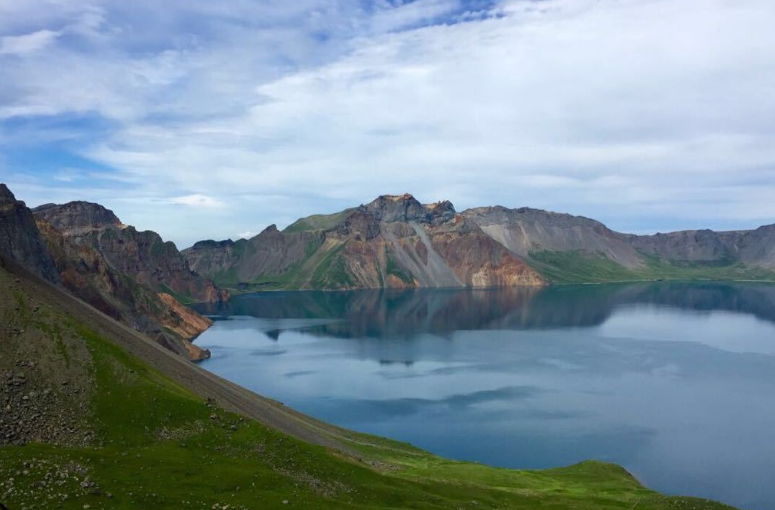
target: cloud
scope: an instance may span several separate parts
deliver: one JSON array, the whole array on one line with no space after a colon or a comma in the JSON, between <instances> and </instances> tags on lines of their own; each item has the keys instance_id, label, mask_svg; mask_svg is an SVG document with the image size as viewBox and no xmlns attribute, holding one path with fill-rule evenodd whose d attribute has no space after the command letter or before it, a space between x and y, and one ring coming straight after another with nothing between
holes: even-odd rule
<instances>
[{"instance_id":1,"label":"cloud","mask_svg":"<svg viewBox=\"0 0 775 510\"><path fill-rule=\"evenodd\" d=\"M28 34L17 36L5 36L0 39L0 55L13 55L22 56L36 52L44 48L54 41L59 36L58 32L44 29Z\"/></svg>"},{"instance_id":2,"label":"cloud","mask_svg":"<svg viewBox=\"0 0 775 510\"><path fill-rule=\"evenodd\" d=\"M255 237L258 233L259 232L250 231L246 231L244 232L238 233L236 236L237 239L249 239Z\"/></svg>"},{"instance_id":3,"label":"cloud","mask_svg":"<svg viewBox=\"0 0 775 510\"><path fill-rule=\"evenodd\" d=\"M213 208L221 208L225 206L224 203L212 197L199 194L193 194L184 196L169 198L168 203L176 205L183 205L191 207L212 209Z\"/></svg>"},{"instance_id":4,"label":"cloud","mask_svg":"<svg viewBox=\"0 0 775 510\"><path fill-rule=\"evenodd\" d=\"M599 0L493 1L434 0L362 2L322 0L280 3L233 0L215 4L164 4L141 0L129 8L120 3L96 1L83 8L67 2L0 2L0 35L47 31L63 34L28 59L0 56L5 78L0 87L0 149L16 145L20 126L30 118L63 119L62 123L37 127L41 147L51 147L72 128L84 133L66 149L113 170L112 180L122 183L125 197L175 197L195 206L184 220L156 216L151 226L179 240L215 210L240 212L229 223L236 232L366 202L378 194L410 191L425 201L450 198L459 209L482 204L528 205L596 217L621 230L664 230L693 227L740 228L775 221L775 95L775 32L775 5L769 0L730 2L695 0ZM74 123L83 116L100 118L97 128ZM223 238L223 232L207 231L201 237ZM210 227L221 229L225 215Z\"/></svg>"}]
</instances>

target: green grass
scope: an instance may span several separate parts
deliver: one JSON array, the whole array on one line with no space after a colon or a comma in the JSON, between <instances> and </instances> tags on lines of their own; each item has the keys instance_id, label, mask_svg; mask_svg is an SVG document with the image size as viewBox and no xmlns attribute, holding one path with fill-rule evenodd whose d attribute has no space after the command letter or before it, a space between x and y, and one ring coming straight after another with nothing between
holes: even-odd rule
<instances>
[{"instance_id":1,"label":"green grass","mask_svg":"<svg viewBox=\"0 0 775 510\"><path fill-rule=\"evenodd\" d=\"M345 266L345 262L342 256L342 252L346 245L345 243L329 251L315 268L310 282L312 287L318 289L332 289L352 287L354 284Z\"/></svg>"},{"instance_id":2,"label":"green grass","mask_svg":"<svg viewBox=\"0 0 775 510\"><path fill-rule=\"evenodd\" d=\"M399 266L391 255L389 250L386 253L386 275L393 275L403 282L409 284L414 284L414 278L410 273Z\"/></svg>"},{"instance_id":3,"label":"green grass","mask_svg":"<svg viewBox=\"0 0 775 510\"><path fill-rule=\"evenodd\" d=\"M532 266L550 281L554 283L598 283L624 281L657 280L744 280L775 281L775 272L763 268L747 266L741 263L732 263L725 261L719 261L712 263L701 263L686 261L666 261L650 255L641 254L644 261L642 267L630 268L622 266L601 253L591 253L579 251L547 251L531 251L529 261Z\"/></svg>"},{"instance_id":4,"label":"green grass","mask_svg":"<svg viewBox=\"0 0 775 510\"><path fill-rule=\"evenodd\" d=\"M283 232L288 233L319 230L327 230L337 225L345 219L355 208L349 208L340 212L326 215L322 214L314 215L300 219L295 222L284 229Z\"/></svg>"},{"instance_id":5,"label":"green grass","mask_svg":"<svg viewBox=\"0 0 775 510\"><path fill-rule=\"evenodd\" d=\"M607 463L587 462L560 469L541 471L508 470L439 458L404 443L343 430L342 444L359 455L351 456L303 442L206 402L70 317L57 316L55 311L43 310L24 319L27 328L45 331L47 338L64 337L71 340L62 344L74 349L73 340L85 345L90 359L70 357L85 364L92 382L91 405L83 414L95 431L96 441L89 447L58 447L46 444L0 447L0 500L10 508L115 509L245 509L286 508L336 509L507 509L676 509L723 509L722 505L694 499L666 497L646 489L621 468ZM29 301L19 294L15 301L27 312Z\"/></svg>"}]
</instances>

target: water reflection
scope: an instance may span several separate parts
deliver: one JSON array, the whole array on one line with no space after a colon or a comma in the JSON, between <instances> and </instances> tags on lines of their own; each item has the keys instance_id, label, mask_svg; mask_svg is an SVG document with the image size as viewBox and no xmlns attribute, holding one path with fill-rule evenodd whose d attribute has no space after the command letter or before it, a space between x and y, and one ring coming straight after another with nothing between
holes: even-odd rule
<instances>
[{"instance_id":1,"label":"water reflection","mask_svg":"<svg viewBox=\"0 0 775 510\"><path fill-rule=\"evenodd\" d=\"M596 326L606 321L616 307L633 304L647 304L699 311L729 311L750 314L761 319L775 322L775 286L758 284L698 283L653 283L611 285L559 286L540 289L531 288L416 290L373 290L350 292L282 292L262 293L239 296L224 304L207 304L197 305L200 312L213 316L248 316L278 319L290 318L339 319L310 329L311 332L343 338L412 336L421 333L441 334L464 330L528 329ZM265 331L268 336L277 340L283 329Z\"/></svg>"},{"instance_id":2,"label":"water reflection","mask_svg":"<svg viewBox=\"0 0 775 510\"><path fill-rule=\"evenodd\" d=\"M222 318L197 341L213 351L213 358L204 363L205 368L320 418L355 429L404 440L445 456L511 467L532 468L554 467L592 458L621 463L650 486L665 492L704 496L755 510L775 510L775 390L775 286L752 284L656 283L528 289L267 293L236 297L227 307L202 306L201 311Z\"/></svg>"}]
</instances>

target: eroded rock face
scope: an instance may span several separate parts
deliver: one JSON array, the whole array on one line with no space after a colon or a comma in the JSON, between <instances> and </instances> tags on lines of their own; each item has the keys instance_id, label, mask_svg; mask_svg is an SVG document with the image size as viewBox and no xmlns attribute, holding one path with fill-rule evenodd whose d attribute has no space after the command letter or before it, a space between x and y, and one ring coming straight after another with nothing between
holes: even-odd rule
<instances>
[{"instance_id":1,"label":"eroded rock face","mask_svg":"<svg viewBox=\"0 0 775 510\"><path fill-rule=\"evenodd\" d=\"M208 353L191 344L191 340L207 329L212 322L180 304L167 294L160 294L120 272L107 262L101 253L87 244L77 244L73 238L63 235L44 219L37 219L37 225L59 274L62 285L80 299L109 316L145 334L171 350L193 360L200 360L208 357Z\"/></svg>"},{"instance_id":2,"label":"eroded rock face","mask_svg":"<svg viewBox=\"0 0 775 510\"><path fill-rule=\"evenodd\" d=\"M629 236L612 231L600 222L587 218L529 208L508 209L504 207L497 206L470 209L463 212L464 217L480 226L484 232L522 258L529 258L532 252L545 250L552 251L580 251L604 255L610 259L626 267L636 267L642 265L642 259L636 247L633 246Z\"/></svg>"},{"instance_id":3,"label":"eroded rock face","mask_svg":"<svg viewBox=\"0 0 775 510\"><path fill-rule=\"evenodd\" d=\"M0 255L7 257L47 280L55 283L59 281L58 273L47 251L38 231L32 212L23 201L17 201L15 197L5 184L0 184Z\"/></svg>"},{"instance_id":4,"label":"eroded rock face","mask_svg":"<svg viewBox=\"0 0 775 510\"><path fill-rule=\"evenodd\" d=\"M627 268L639 268L647 262L644 256L651 256L670 263L718 265L739 263L766 268L775 268L775 225L764 226L755 230L719 232L705 229L643 235L625 234L613 231L600 222L588 218L528 208L509 209L502 207L483 207L466 210L463 215L480 226L486 233L518 255L528 259L531 252L544 250L560 252L580 251L592 254L599 254Z\"/></svg>"},{"instance_id":5,"label":"eroded rock face","mask_svg":"<svg viewBox=\"0 0 775 510\"><path fill-rule=\"evenodd\" d=\"M211 354L209 350L201 348L195 345L190 341L207 329L212 325L212 321L196 312L182 305L173 297L168 294L160 293L157 295L167 308L160 319L161 324L166 328L173 332L186 341L179 343L185 350L185 355L190 359L194 361L200 361L209 358Z\"/></svg>"},{"instance_id":6,"label":"eroded rock face","mask_svg":"<svg viewBox=\"0 0 775 510\"><path fill-rule=\"evenodd\" d=\"M138 282L160 292L174 293L183 300L214 302L228 299L228 293L221 291L208 279L200 276L190 270L188 261L172 242L165 242L157 233L150 231L137 231L134 227L123 225L113 212L98 204L86 202L73 202L61 205L50 204L34 209L35 216L46 221L64 236L81 245L89 246L100 252L107 262L121 273L131 276Z\"/></svg>"},{"instance_id":7,"label":"eroded rock face","mask_svg":"<svg viewBox=\"0 0 775 510\"><path fill-rule=\"evenodd\" d=\"M418 201L410 194L402 195L384 195L379 197L364 207L366 213L367 213L376 220L381 222L418 221L424 222L428 220L429 216L429 211Z\"/></svg>"},{"instance_id":8,"label":"eroded rock face","mask_svg":"<svg viewBox=\"0 0 775 510\"><path fill-rule=\"evenodd\" d=\"M75 201L63 205L47 204L37 207L33 211L35 216L45 220L62 234L72 236L110 227L121 228L122 224L116 215L110 210L98 204L81 201Z\"/></svg>"},{"instance_id":9,"label":"eroded rock face","mask_svg":"<svg viewBox=\"0 0 775 510\"><path fill-rule=\"evenodd\" d=\"M301 262L312 252L318 249L324 241L320 232L300 232L291 236L280 232L272 225L250 240L242 239L236 242L228 241L210 241L200 242L182 252L189 262L191 268L198 273L217 280L221 285L237 286L242 282L252 282L259 278L285 274Z\"/></svg>"},{"instance_id":10,"label":"eroded rock face","mask_svg":"<svg viewBox=\"0 0 775 510\"><path fill-rule=\"evenodd\" d=\"M250 240L234 243L209 241L197 244L184 252L196 270L226 284L256 289L268 288L333 289L432 287L474 287L526 285L543 285L543 279L519 258L489 236L475 223L457 214L452 204L447 201L424 205L408 194L380 196L369 204L331 215L298 220L290 231L281 232L272 227ZM317 230L313 225L326 225Z\"/></svg>"}]
</instances>

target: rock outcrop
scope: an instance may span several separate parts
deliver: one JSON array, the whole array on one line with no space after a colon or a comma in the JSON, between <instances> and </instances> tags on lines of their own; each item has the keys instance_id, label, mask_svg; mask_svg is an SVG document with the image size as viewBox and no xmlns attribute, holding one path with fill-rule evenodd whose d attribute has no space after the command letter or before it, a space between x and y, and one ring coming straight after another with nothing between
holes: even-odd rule
<instances>
[{"instance_id":1,"label":"rock outcrop","mask_svg":"<svg viewBox=\"0 0 775 510\"><path fill-rule=\"evenodd\" d=\"M250 240L230 241L202 241L183 251L193 269L223 285L244 289L339 289L429 287L479 287L525 285L543 285L543 279L517 256L486 234L477 224L456 213L452 204L447 201L424 206L410 194L381 196L370 203L332 215L303 218L281 233L274 225Z\"/></svg>"},{"instance_id":2,"label":"rock outcrop","mask_svg":"<svg viewBox=\"0 0 775 510\"><path fill-rule=\"evenodd\" d=\"M77 244L73 238L64 235L43 219L37 219L37 226L46 244L46 248L54 263L62 285L80 299L109 316L143 333L171 350L192 360L200 360L209 357L209 352L194 345L190 342L212 324L210 320L183 306L168 294L158 293L114 268L99 251L86 244Z\"/></svg>"},{"instance_id":3,"label":"rock outcrop","mask_svg":"<svg viewBox=\"0 0 775 510\"><path fill-rule=\"evenodd\" d=\"M165 242L157 233L150 231L138 231L134 227L123 225L113 212L98 204L87 202L72 202L62 205L49 204L33 209L35 216L48 222L59 232L79 245L92 247L100 253L110 265L120 272L130 276L140 283L160 292L173 294L182 301L212 302L228 299L228 294L220 290L209 280L191 271L187 260L180 253L173 242Z\"/></svg>"},{"instance_id":4,"label":"rock outcrop","mask_svg":"<svg viewBox=\"0 0 775 510\"><path fill-rule=\"evenodd\" d=\"M775 269L775 225L764 226L754 230L719 232L708 230L696 230L648 235L633 235L612 231L600 222L582 217L526 208L485 207L466 210L463 215L480 226L488 235L533 265L561 273L581 259L586 259L577 265L582 272L580 281L601 281L596 278L613 279L617 277L649 279L667 277L693 276L700 267L705 270L703 277L714 277L714 270L720 278L772 279L775 275L769 271ZM681 272L691 268L695 273ZM585 280L583 271L590 277Z\"/></svg>"},{"instance_id":5,"label":"rock outcrop","mask_svg":"<svg viewBox=\"0 0 775 510\"><path fill-rule=\"evenodd\" d=\"M32 213L23 201L17 201L14 195L5 184L0 183L0 254L18 263L39 276L54 283L59 281L58 273L47 251L39 233Z\"/></svg>"},{"instance_id":6,"label":"rock outcrop","mask_svg":"<svg viewBox=\"0 0 775 510\"><path fill-rule=\"evenodd\" d=\"M161 293L118 269L106 259L102 252L81 237L125 228L112 212L100 206L77 201L62 207L48 205L38 209L41 213L36 218L25 203L17 200L5 184L0 184L0 258L21 266L48 281L63 286L78 298L111 317L143 333L171 350L190 359L199 360L208 357L210 353L191 344L191 340L210 326L210 321L179 303L169 295ZM61 231L45 220L44 216L49 217L56 222Z\"/></svg>"}]
</instances>

